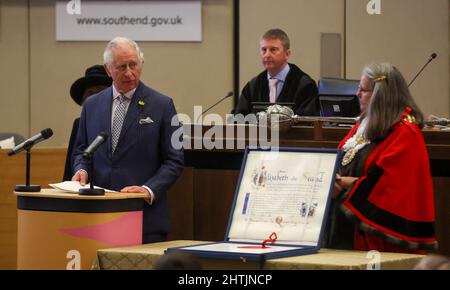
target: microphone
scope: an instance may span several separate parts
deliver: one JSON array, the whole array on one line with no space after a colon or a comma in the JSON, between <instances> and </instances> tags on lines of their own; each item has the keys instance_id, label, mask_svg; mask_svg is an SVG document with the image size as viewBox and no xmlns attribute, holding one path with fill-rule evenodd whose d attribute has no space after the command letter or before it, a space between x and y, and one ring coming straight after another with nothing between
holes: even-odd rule
<instances>
[{"instance_id":1,"label":"microphone","mask_svg":"<svg viewBox=\"0 0 450 290\"><path fill-rule=\"evenodd\" d=\"M408 86L409 88L413 83L426 67L429 63L433 61L437 56L437 54L436 53L432 53L430 57L427 62L417 74L413 79Z\"/></svg>"},{"instance_id":2,"label":"microphone","mask_svg":"<svg viewBox=\"0 0 450 290\"><path fill-rule=\"evenodd\" d=\"M10 156L14 155L24 150L30 149L32 147L36 144L46 139L50 138L53 134L53 133L52 129L48 128L43 130L38 134L26 140L20 144L14 147L8 154Z\"/></svg>"},{"instance_id":3,"label":"microphone","mask_svg":"<svg viewBox=\"0 0 450 290\"><path fill-rule=\"evenodd\" d=\"M208 109L200 114L197 119L196 122L197 123L201 116L213 108L217 105L224 101L226 99L234 95L235 94L231 91L229 92L228 93L228 94L216 103L208 108Z\"/></svg>"},{"instance_id":4,"label":"microphone","mask_svg":"<svg viewBox=\"0 0 450 290\"><path fill-rule=\"evenodd\" d=\"M95 174L92 158L93 158L93 154L98 148L101 145L107 140L108 136L108 134L104 132L100 132L99 134L89 146L84 150L83 154L83 158L84 158L91 161L90 164L90 168L88 174L90 177L90 187L88 188L83 188L79 189L79 194L82 195L92 195L97 196L106 194L104 189L98 189L94 188L94 172Z\"/></svg>"},{"instance_id":5,"label":"microphone","mask_svg":"<svg viewBox=\"0 0 450 290\"><path fill-rule=\"evenodd\" d=\"M108 136L108 134L104 132L101 132L94 140L85 150L83 153L83 157L88 159L89 158L91 157L93 153L97 150L97 148L107 140Z\"/></svg>"}]
</instances>

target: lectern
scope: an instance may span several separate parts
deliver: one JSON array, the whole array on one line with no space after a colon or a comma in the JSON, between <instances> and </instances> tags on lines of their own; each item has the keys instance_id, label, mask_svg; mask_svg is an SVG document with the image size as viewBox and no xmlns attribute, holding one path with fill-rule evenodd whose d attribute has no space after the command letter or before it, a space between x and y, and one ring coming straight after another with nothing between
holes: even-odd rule
<instances>
[{"instance_id":1,"label":"lectern","mask_svg":"<svg viewBox=\"0 0 450 290\"><path fill-rule=\"evenodd\" d=\"M138 245L142 244L142 226L144 198L146 194L138 193L107 193L103 196L82 196L76 193L67 193L52 189L45 189L40 192L30 193L16 192L18 213L18 238L17 269L90 269L98 249L116 247Z\"/></svg>"}]
</instances>

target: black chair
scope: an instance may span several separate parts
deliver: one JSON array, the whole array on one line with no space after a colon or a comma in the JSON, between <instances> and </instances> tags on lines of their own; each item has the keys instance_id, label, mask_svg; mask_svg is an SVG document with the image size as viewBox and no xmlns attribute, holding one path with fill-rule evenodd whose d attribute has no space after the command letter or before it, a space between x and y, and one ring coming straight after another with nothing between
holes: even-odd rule
<instances>
[{"instance_id":1,"label":"black chair","mask_svg":"<svg viewBox=\"0 0 450 290\"><path fill-rule=\"evenodd\" d=\"M0 141L3 140L7 139L11 137L14 137L14 141L15 145L17 145L25 141L25 139L22 135L15 133L4 132L0 132Z\"/></svg>"},{"instance_id":2,"label":"black chair","mask_svg":"<svg viewBox=\"0 0 450 290\"><path fill-rule=\"evenodd\" d=\"M322 117L357 117L360 113L360 106L358 97L356 95L358 88L359 80L354 80L331 78L321 78L318 83L318 94L320 106L320 112Z\"/></svg>"}]
</instances>

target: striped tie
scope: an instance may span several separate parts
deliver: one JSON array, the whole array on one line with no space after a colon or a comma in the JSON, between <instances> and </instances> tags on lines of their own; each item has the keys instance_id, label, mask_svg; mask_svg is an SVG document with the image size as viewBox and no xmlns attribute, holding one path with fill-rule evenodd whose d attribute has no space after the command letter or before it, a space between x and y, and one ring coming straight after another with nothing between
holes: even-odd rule
<instances>
[{"instance_id":1,"label":"striped tie","mask_svg":"<svg viewBox=\"0 0 450 290\"><path fill-rule=\"evenodd\" d=\"M120 95L118 99L118 104L115 111L111 135L112 135L112 154L115 151L119 138L126 113L126 105L127 105L125 96L121 95Z\"/></svg>"}]
</instances>

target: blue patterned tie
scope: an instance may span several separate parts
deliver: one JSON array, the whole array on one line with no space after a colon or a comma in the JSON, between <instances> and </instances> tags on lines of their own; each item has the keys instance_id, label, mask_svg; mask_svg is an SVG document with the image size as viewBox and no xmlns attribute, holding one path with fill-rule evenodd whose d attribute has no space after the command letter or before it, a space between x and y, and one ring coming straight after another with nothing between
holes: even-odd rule
<instances>
[{"instance_id":1,"label":"blue patterned tie","mask_svg":"<svg viewBox=\"0 0 450 290\"><path fill-rule=\"evenodd\" d=\"M112 133L112 154L115 151L119 138L126 113L126 97L122 95L120 95L118 99L118 104L116 108L113 120Z\"/></svg>"}]
</instances>

